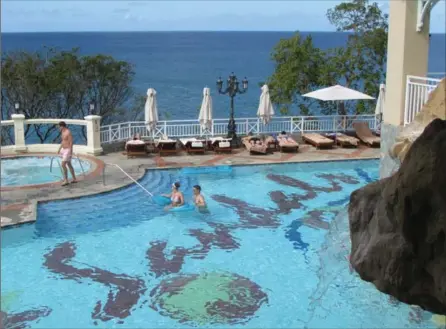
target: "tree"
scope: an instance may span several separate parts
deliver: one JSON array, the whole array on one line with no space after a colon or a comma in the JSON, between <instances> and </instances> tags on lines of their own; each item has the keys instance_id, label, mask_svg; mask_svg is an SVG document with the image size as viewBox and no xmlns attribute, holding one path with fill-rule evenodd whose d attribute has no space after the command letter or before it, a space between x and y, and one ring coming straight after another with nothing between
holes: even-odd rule
<instances>
[{"instance_id":1,"label":"tree","mask_svg":"<svg viewBox=\"0 0 446 329\"><path fill-rule=\"evenodd\" d=\"M67 118L80 119L89 114L89 105L92 101L95 105L95 114L102 115L102 122L109 123L118 119L128 112L124 109L131 107L131 101L137 96L131 86L134 74L132 65L124 61L119 61L110 56L99 55L93 56L81 56L78 49L73 49L69 51L59 51L55 49L46 47L42 50L34 53L22 52L12 52L2 56L1 74L2 82L2 112L3 118L9 118L14 111L14 104L18 102L27 119L38 118ZM35 134L41 143L59 138L58 129L53 125L26 125L25 138ZM85 138L85 130L79 131Z\"/></svg>"},{"instance_id":2,"label":"tree","mask_svg":"<svg viewBox=\"0 0 446 329\"><path fill-rule=\"evenodd\" d=\"M304 38L297 32L292 38L281 40L275 48L272 57L276 65L274 74L267 82L269 87L272 100L280 106L280 112L284 114L288 112L292 104L299 104L301 112L308 113L309 106L312 102L302 98L300 95L305 93L320 85L322 76L321 73L323 69L323 61L324 53L318 48L314 47L311 36Z\"/></svg>"},{"instance_id":3,"label":"tree","mask_svg":"<svg viewBox=\"0 0 446 329\"><path fill-rule=\"evenodd\" d=\"M339 32L348 32L346 46L329 49L324 51L314 46L310 36L302 40L301 34L297 33L290 39L280 41L273 51L272 58L276 65L275 71L268 81L273 102L282 106L283 112L288 113L291 105L297 105L302 114L308 114L310 106L315 103L304 99L300 95L324 86L339 84L362 91L367 94L377 95L380 83L384 77L385 62L387 47L387 16L381 11L376 3L369 4L368 0L355 0L339 4L327 12L327 17ZM355 103L341 104L340 109L340 114L370 112L373 106L370 102L360 102ZM334 113L337 109L336 105L331 102L317 102L324 114Z\"/></svg>"}]
</instances>

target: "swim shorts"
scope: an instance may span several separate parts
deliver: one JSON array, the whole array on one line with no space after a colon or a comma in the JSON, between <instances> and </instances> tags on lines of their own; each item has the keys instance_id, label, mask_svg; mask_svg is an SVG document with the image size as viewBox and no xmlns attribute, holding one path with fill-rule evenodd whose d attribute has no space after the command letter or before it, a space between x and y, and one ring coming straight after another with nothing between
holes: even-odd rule
<instances>
[{"instance_id":1,"label":"swim shorts","mask_svg":"<svg viewBox=\"0 0 446 329\"><path fill-rule=\"evenodd\" d=\"M71 151L71 149L66 148L62 148L60 152L60 153L62 160L62 161L67 162L71 161L72 156Z\"/></svg>"}]
</instances>

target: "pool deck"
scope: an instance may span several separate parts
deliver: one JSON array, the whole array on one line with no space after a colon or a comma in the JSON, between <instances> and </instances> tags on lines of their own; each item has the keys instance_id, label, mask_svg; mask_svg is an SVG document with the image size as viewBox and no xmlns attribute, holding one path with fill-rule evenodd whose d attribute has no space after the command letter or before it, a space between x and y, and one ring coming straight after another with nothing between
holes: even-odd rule
<instances>
[{"instance_id":1,"label":"pool deck","mask_svg":"<svg viewBox=\"0 0 446 329\"><path fill-rule=\"evenodd\" d=\"M209 152L204 155L187 155L183 152L176 155L161 157L154 155L129 159L122 152L112 153L96 157L85 157L94 163L93 170L75 184L63 187L60 182L33 186L19 187L12 188L8 187L1 188L1 227L12 226L36 221L38 202L75 198L106 192L132 184L131 180L116 167L106 165L104 170L104 162L118 165L132 177L136 180L140 179L145 173L146 169L160 169L202 166L227 165L243 165L272 164L302 162L330 161L354 159L375 159L380 157L380 148L369 148L361 145L357 148L336 148L328 150L319 150L309 145L301 145L298 153L284 153L276 152L266 155L251 155L244 149L233 150L232 154L216 154ZM30 155L49 155L47 154L26 154Z\"/></svg>"}]
</instances>

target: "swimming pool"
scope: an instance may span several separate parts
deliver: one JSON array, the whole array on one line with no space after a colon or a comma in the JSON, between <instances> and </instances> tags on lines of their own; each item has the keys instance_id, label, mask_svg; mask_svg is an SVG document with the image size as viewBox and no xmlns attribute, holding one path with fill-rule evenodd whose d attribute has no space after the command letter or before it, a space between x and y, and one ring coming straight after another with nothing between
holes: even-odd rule
<instances>
[{"instance_id":1,"label":"swimming pool","mask_svg":"<svg viewBox=\"0 0 446 329\"><path fill-rule=\"evenodd\" d=\"M104 327L131 328L184 328L193 326L201 328L359 328L436 328L435 318L431 314L398 302L379 292L350 271L347 259L349 247L348 224L343 212L351 192L378 177L378 162L374 160L233 167L232 171L202 174L184 173L180 170L148 171L140 183L157 194L169 191L172 183L179 180L187 200L191 199L192 186L200 183L209 206L210 214L186 213L167 213L160 207L153 204L147 194L135 185L105 194L72 200L39 204L37 224L2 230L2 310L12 319L35 328L87 328Z\"/></svg>"},{"instance_id":2,"label":"swimming pool","mask_svg":"<svg viewBox=\"0 0 446 329\"><path fill-rule=\"evenodd\" d=\"M51 164L51 157L47 156L35 157L37 156L19 156L21 157L7 158L1 158L1 186L14 186L31 185L49 183L59 181L62 179L62 175L60 167L60 161L58 157L54 157L52 168L50 168ZM87 173L91 167L90 161L73 159L72 164L76 174L79 175L83 173ZM69 178L71 177L69 173Z\"/></svg>"}]
</instances>

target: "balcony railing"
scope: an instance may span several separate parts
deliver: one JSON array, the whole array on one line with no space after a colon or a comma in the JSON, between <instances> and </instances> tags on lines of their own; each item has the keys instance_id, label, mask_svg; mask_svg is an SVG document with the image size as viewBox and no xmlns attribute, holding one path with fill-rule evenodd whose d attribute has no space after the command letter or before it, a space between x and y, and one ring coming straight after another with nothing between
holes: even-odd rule
<instances>
[{"instance_id":1,"label":"balcony railing","mask_svg":"<svg viewBox=\"0 0 446 329\"><path fill-rule=\"evenodd\" d=\"M415 119L416 114L420 112L424 104L427 102L429 95L437 86L440 83L441 79L424 77L411 76L407 76L406 83L406 94L405 105L404 122L404 126L410 123ZM440 77L441 76L440 72L435 74Z\"/></svg>"},{"instance_id":2,"label":"balcony railing","mask_svg":"<svg viewBox=\"0 0 446 329\"><path fill-rule=\"evenodd\" d=\"M44 144L26 141L25 136L26 126L39 125L57 125L60 121L64 121L71 127L85 127L86 133L86 145L78 144L74 144L74 152L82 154L91 154L96 155L102 153L102 149L100 143L100 123L101 117L93 115L87 116L83 120L79 119L25 119L24 114L13 114L10 120L3 120L0 124L1 151L2 155L21 153L48 152L55 152L59 149L60 143L54 143Z\"/></svg>"},{"instance_id":3,"label":"balcony railing","mask_svg":"<svg viewBox=\"0 0 446 329\"><path fill-rule=\"evenodd\" d=\"M275 117L265 126L259 118L242 118L236 119L237 134L242 135L279 133L283 131L290 133L320 132L353 131L352 123L358 121L363 122L367 122L372 130L379 129L379 122L374 115L359 115L345 116L335 115L333 116L319 116ZM182 137L213 136L226 135L227 131L228 119L213 119L210 129L203 129L197 120L181 120L159 121L154 131L149 132L144 122L127 122L101 126L100 132L101 144L127 140L138 133L143 137L160 137L164 135L177 138Z\"/></svg>"}]
</instances>

